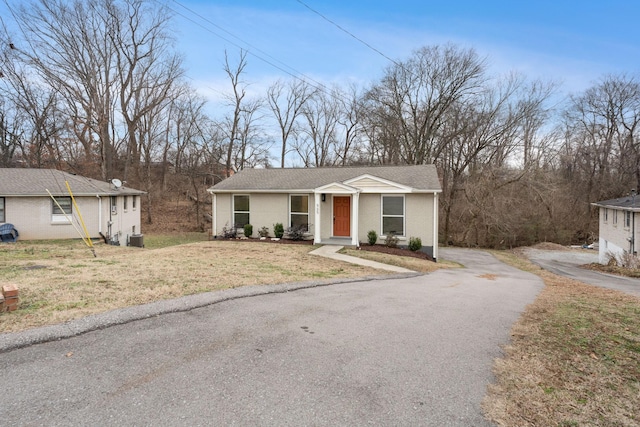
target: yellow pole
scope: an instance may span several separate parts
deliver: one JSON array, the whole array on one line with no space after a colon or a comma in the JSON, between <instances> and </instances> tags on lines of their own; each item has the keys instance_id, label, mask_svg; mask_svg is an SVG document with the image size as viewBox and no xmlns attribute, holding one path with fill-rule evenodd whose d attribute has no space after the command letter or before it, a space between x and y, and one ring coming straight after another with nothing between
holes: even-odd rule
<instances>
[{"instance_id":1,"label":"yellow pole","mask_svg":"<svg viewBox=\"0 0 640 427\"><path fill-rule=\"evenodd\" d=\"M81 232L73 222L72 218L68 216L55 198L47 188L46 190L47 192L68 221L75 229L83 240L84 242L85 240Z\"/></svg>"},{"instance_id":2,"label":"yellow pole","mask_svg":"<svg viewBox=\"0 0 640 427\"><path fill-rule=\"evenodd\" d=\"M88 231L82 217L81 212L77 204L73 195L70 187L67 180L65 182L66 186L72 200L73 205L76 209L79 219L84 231L86 236L86 240L83 238L85 242L91 249L95 257L97 257L93 244Z\"/></svg>"}]
</instances>

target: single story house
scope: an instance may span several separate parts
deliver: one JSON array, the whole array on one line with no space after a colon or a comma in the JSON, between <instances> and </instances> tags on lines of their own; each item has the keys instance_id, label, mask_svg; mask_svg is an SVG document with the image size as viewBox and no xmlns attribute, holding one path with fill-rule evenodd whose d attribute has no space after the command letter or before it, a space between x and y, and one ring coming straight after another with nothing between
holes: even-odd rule
<instances>
[{"instance_id":1,"label":"single story house","mask_svg":"<svg viewBox=\"0 0 640 427\"><path fill-rule=\"evenodd\" d=\"M620 261L620 257L626 254L637 254L638 248L637 229L635 217L637 212L640 212L640 195L637 196L633 193L625 197L592 203L592 205L599 208L599 263L606 264L613 255Z\"/></svg>"},{"instance_id":2,"label":"single story house","mask_svg":"<svg viewBox=\"0 0 640 427\"><path fill-rule=\"evenodd\" d=\"M241 228L246 224L252 224L254 236L261 227L268 227L272 237L274 224L282 223L285 228L293 226L306 226L315 244L337 244L353 246L368 242L368 232L373 229L378 235L378 243L383 243L390 232L399 238L399 246L407 246L411 237L421 238L424 251L436 259L438 254L438 195L442 192L435 165L405 165L400 166L258 169L244 169L207 190L212 194L212 232L214 237L222 236L225 228Z\"/></svg>"},{"instance_id":3,"label":"single story house","mask_svg":"<svg viewBox=\"0 0 640 427\"><path fill-rule=\"evenodd\" d=\"M79 221L81 217L91 238L102 238L113 244L128 244L130 237L141 233L140 197L145 192L123 187L121 182L116 179L105 182L53 169L13 168L0 168L0 224L13 224L18 231L20 240L84 238L83 227ZM74 205L67 188L67 182L71 190L77 205Z\"/></svg>"}]
</instances>

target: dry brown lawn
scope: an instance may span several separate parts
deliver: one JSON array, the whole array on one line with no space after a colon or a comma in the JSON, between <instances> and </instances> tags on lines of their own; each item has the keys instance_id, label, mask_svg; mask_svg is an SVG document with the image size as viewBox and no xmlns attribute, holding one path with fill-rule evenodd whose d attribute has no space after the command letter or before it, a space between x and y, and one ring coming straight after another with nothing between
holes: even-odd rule
<instances>
[{"instance_id":1,"label":"dry brown lawn","mask_svg":"<svg viewBox=\"0 0 640 427\"><path fill-rule=\"evenodd\" d=\"M594 287L541 270L521 257L507 256L503 253L498 257L520 268L538 274L545 282L545 287L535 302L529 306L512 329L512 341L505 349L505 357L497 361L494 370L498 382L490 387L483 406L487 416L502 426L640 426L640 299L615 291Z\"/></svg>"},{"instance_id":2,"label":"dry brown lawn","mask_svg":"<svg viewBox=\"0 0 640 427\"><path fill-rule=\"evenodd\" d=\"M361 277L388 274L384 271L350 264L308 254L315 247L308 245L269 244L226 241L206 241L156 249L147 249L101 245L96 247L96 258L81 241L55 243L20 241L13 245L0 245L0 284L16 284L20 292L20 310L0 314L0 332L11 332L39 326L63 322L99 312L192 294L249 285L285 283L314 280Z\"/></svg>"}]
</instances>

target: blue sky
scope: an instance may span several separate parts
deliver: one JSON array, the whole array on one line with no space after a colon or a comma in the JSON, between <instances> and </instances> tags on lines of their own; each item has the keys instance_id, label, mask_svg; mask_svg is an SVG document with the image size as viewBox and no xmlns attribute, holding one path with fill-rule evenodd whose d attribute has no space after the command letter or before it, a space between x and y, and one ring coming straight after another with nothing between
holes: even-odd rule
<instances>
[{"instance_id":1,"label":"blue sky","mask_svg":"<svg viewBox=\"0 0 640 427\"><path fill-rule=\"evenodd\" d=\"M498 75L515 70L531 78L552 79L562 83L562 91L566 94L583 91L606 73L640 73L640 2L633 0L568 1L560 0L513 1L469 0L431 1L386 1L282 0L278 1L258 0L157 0L179 13L174 19L176 47L184 54L186 73L196 87L211 100L218 98L221 91L229 92L229 83L222 69L225 48L233 60L241 47L250 51L245 79L258 94L278 78L290 78L289 73L326 83L367 85L381 76L390 61L306 8L306 4L392 59L406 60L414 50L427 45L450 43L474 49L489 61L491 73ZM7 23L10 17L3 0L0 4L0 14Z\"/></svg>"},{"instance_id":2,"label":"blue sky","mask_svg":"<svg viewBox=\"0 0 640 427\"><path fill-rule=\"evenodd\" d=\"M167 5L185 16L176 16L178 48L184 52L188 76L204 91L215 98L215 90L225 90L226 81L222 69L225 48L234 59L240 46L250 51L245 80L259 88L288 75L282 69L323 82L368 84L381 76L389 61L383 56L366 46L307 8L305 4L391 58L403 60L409 57L412 51L426 45L450 43L472 48L488 60L492 75L518 71L531 78L551 79L560 82L564 93L574 93L585 89L607 73L640 73L640 2L630 0L586 1L540 0L529 2L507 1L368 1L356 2L315 0L250 1L231 1L165 0Z\"/></svg>"}]
</instances>

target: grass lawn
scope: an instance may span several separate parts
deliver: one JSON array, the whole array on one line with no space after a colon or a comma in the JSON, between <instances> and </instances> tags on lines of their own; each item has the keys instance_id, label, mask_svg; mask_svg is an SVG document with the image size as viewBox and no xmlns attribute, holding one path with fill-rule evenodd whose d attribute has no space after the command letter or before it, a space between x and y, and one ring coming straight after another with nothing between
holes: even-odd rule
<instances>
[{"instance_id":1,"label":"grass lawn","mask_svg":"<svg viewBox=\"0 0 640 427\"><path fill-rule=\"evenodd\" d=\"M519 268L539 275L546 285L536 301L530 305L512 329L512 341L505 349L505 358L497 361L495 366L496 384L492 385L483 406L487 415L501 426L640 426L640 299L615 291L595 287L549 273L521 258L503 252L496 255L501 259Z\"/></svg>"},{"instance_id":2,"label":"grass lawn","mask_svg":"<svg viewBox=\"0 0 640 427\"><path fill-rule=\"evenodd\" d=\"M79 241L20 242L0 246L0 284L11 283L20 287L20 310L0 314L0 332L10 332L61 322L112 309L202 292L252 285L381 275L387 272L309 255L314 246L225 241L208 241L203 232L162 235L145 235L145 248L117 247L97 244L97 258ZM518 268L539 275L547 285L512 328L512 341L505 349L505 357L495 362L496 383L490 386L483 407L486 415L500 426L639 426L640 420L640 299L614 291L590 286L546 272L514 253L494 252L500 259ZM422 260L364 251L345 250L345 253L424 272L456 265L440 262L436 264Z\"/></svg>"},{"instance_id":3,"label":"grass lawn","mask_svg":"<svg viewBox=\"0 0 640 427\"><path fill-rule=\"evenodd\" d=\"M309 245L274 244L238 241L208 241L205 233L186 233L165 235L144 235L145 248L125 247L96 244L96 258L81 240L49 241L19 241L14 244L0 244L0 284L15 284L20 290L20 309L10 313L0 313L0 333L24 330L29 328L62 322L113 309L198 293L251 285L284 283L313 280L378 276L389 272L341 262L308 254L314 247Z\"/></svg>"}]
</instances>

